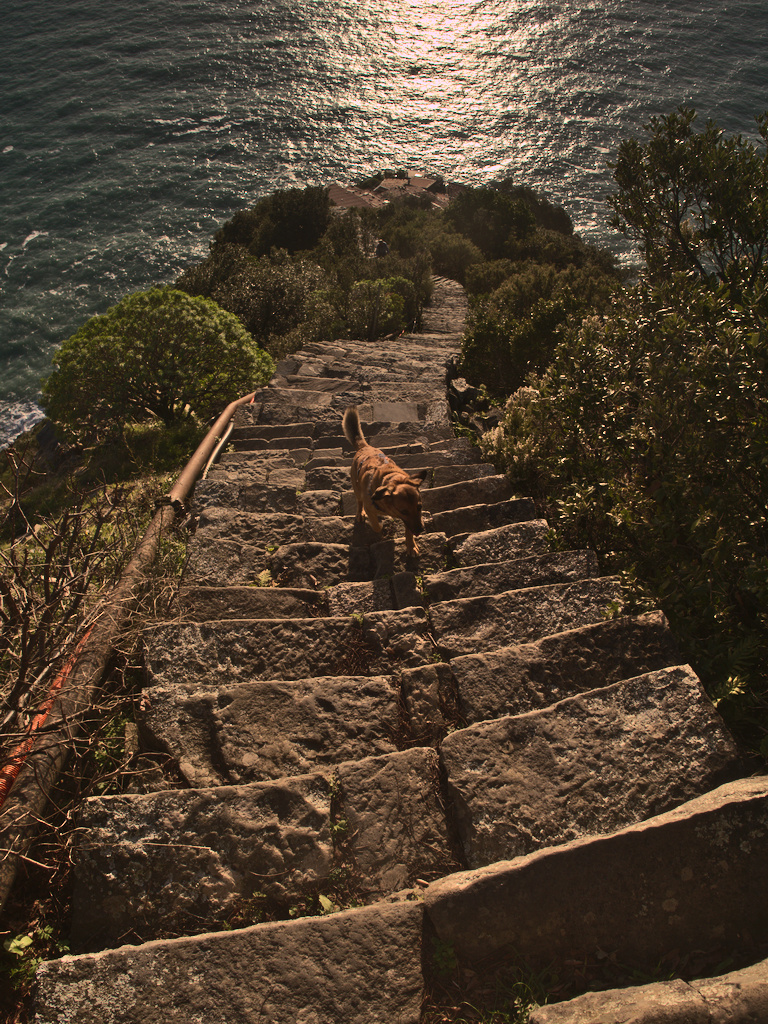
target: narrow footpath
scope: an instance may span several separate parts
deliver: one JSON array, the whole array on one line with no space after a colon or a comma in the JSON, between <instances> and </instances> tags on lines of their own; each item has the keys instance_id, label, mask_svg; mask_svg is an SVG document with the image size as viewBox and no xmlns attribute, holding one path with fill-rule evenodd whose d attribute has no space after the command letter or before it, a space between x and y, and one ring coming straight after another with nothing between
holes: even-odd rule
<instances>
[{"instance_id":1,"label":"narrow footpath","mask_svg":"<svg viewBox=\"0 0 768 1024\"><path fill-rule=\"evenodd\" d=\"M459 351L467 302L459 285L439 278L423 333L372 344L350 341L313 345L283 360L268 387L238 413L233 447L195 491L196 525L175 619L146 628L147 681L141 730L144 749L172 755L181 785L153 792L91 799L83 810L76 853L72 954L39 969L36 1024L288 1024L418 1024L438 970L522 959L534 969L608 957L651 975L665 956L729 954L741 969L768 938L768 780L746 778L734 743L690 667L681 664L663 614L620 615L620 579L599 576L590 551L553 551L548 523L450 427L445 366ZM768 969L759 964L721 979L663 984L592 995L533 1011L531 1024L768 1021ZM340 418L348 405L358 405L366 437L408 470L427 469L420 555L407 557L402 525L386 519L381 536L357 521Z\"/></svg>"}]
</instances>

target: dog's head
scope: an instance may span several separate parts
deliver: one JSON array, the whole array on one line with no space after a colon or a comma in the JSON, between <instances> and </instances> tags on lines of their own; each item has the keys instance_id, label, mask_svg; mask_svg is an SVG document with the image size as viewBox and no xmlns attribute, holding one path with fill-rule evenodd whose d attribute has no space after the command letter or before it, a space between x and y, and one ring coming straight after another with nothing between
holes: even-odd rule
<instances>
[{"instance_id":1,"label":"dog's head","mask_svg":"<svg viewBox=\"0 0 768 1024\"><path fill-rule=\"evenodd\" d=\"M420 487L427 475L428 470L423 470L418 473L394 484L377 488L372 494L372 498L375 505L381 512L391 517L400 519L411 533L416 536L420 535L423 530L422 512Z\"/></svg>"}]
</instances>

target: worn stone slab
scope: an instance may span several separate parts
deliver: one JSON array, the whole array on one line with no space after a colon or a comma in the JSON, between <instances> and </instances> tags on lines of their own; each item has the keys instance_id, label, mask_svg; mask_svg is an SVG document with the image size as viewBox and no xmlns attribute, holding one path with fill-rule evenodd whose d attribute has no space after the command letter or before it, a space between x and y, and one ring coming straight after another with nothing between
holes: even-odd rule
<instances>
[{"instance_id":1,"label":"worn stone slab","mask_svg":"<svg viewBox=\"0 0 768 1024\"><path fill-rule=\"evenodd\" d=\"M413 669L404 670L401 674L401 686L408 719L408 726L412 736L423 744L438 744L447 733L449 726L456 726L460 721L464 724L461 718L457 697L456 682L450 665L439 662Z\"/></svg>"},{"instance_id":2,"label":"worn stone slab","mask_svg":"<svg viewBox=\"0 0 768 1024\"><path fill-rule=\"evenodd\" d=\"M74 852L75 878L71 940L73 950L80 952L221 928L243 902L257 892L282 903L308 890L327 877L333 866L330 771L324 774L273 780L258 785L169 791L138 796L121 795L87 800L81 809Z\"/></svg>"},{"instance_id":3,"label":"worn stone slab","mask_svg":"<svg viewBox=\"0 0 768 1024\"><path fill-rule=\"evenodd\" d=\"M298 494L297 509L298 513L305 516L330 517L338 517L342 513L339 492L332 490L308 490Z\"/></svg>"},{"instance_id":4,"label":"worn stone slab","mask_svg":"<svg viewBox=\"0 0 768 1024\"><path fill-rule=\"evenodd\" d=\"M349 545L339 544L322 544L315 541L281 545L272 553L268 561L273 578L279 582L280 586L303 587L316 590L349 579L351 568L351 551Z\"/></svg>"},{"instance_id":5,"label":"worn stone slab","mask_svg":"<svg viewBox=\"0 0 768 1024\"><path fill-rule=\"evenodd\" d=\"M715 977L687 982L676 980L599 992L588 993L568 1001L537 1008L530 1012L529 1024L615 1024L618 1020L625 1024L760 1024L768 1019L768 961L763 960L746 968Z\"/></svg>"},{"instance_id":6,"label":"worn stone slab","mask_svg":"<svg viewBox=\"0 0 768 1024\"><path fill-rule=\"evenodd\" d=\"M380 1024L383 1020L405 1024L419 1024L424 989L421 967L422 906L417 903L402 902L352 910L327 916L261 925L237 931L123 947L117 950L60 959L41 965L38 972L34 1024L137 1024L186 1024L200 1020L208 1024L243 1024L331 1022L338 1024Z\"/></svg>"},{"instance_id":7,"label":"worn stone slab","mask_svg":"<svg viewBox=\"0 0 768 1024\"><path fill-rule=\"evenodd\" d=\"M451 666L458 691L462 716L468 724L509 715L515 715L546 707L575 694L680 663L679 649L661 611L637 616L624 616L548 636L527 644L452 659Z\"/></svg>"},{"instance_id":8,"label":"worn stone slab","mask_svg":"<svg viewBox=\"0 0 768 1024\"><path fill-rule=\"evenodd\" d=\"M350 382L341 377L325 377L304 375L296 373L287 375L284 379L290 390L299 389L337 394L344 394L350 390Z\"/></svg>"},{"instance_id":9,"label":"worn stone slab","mask_svg":"<svg viewBox=\"0 0 768 1024\"><path fill-rule=\"evenodd\" d=\"M185 586L180 589L177 599L178 612L185 618L197 621L248 618L281 618L308 617L327 614L327 606L320 595L310 589L285 589L270 585L259 587L203 587Z\"/></svg>"},{"instance_id":10,"label":"worn stone slab","mask_svg":"<svg viewBox=\"0 0 768 1024\"><path fill-rule=\"evenodd\" d=\"M350 460L344 460L345 464L341 466L317 466L306 471L306 487L314 489L332 490L342 492L349 489L350 475Z\"/></svg>"},{"instance_id":11,"label":"worn stone slab","mask_svg":"<svg viewBox=\"0 0 768 1024\"><path fill-rule=\"evenodd\" d=\"M195 509L199 511L210 506L227 506L251 512L293 513L298 511L301 489L304 485L303 473L296 472L297 484L273 485L246 482L229 474L222 474L198 484L195 493Z\"/></svg>"},{"instance_id":12,"label":"worn stone slab","mask_svg":"<svg viewBox=\"0 0 768 1024\"><path fill-rule=\"evenodd\" d=\"M435 486L422 491L422 505L430 513L440 513L485 503L495 503L504 502L511 497L512 491L509 479L503 475L494 475L469 480L465 480L443 486Z\"/></svg>"},{"instance_id":13,"label":"worn stone slab","mask_svg":"<svg viewBox=\"0 0 768 1024\"><path fill-rule=\"evenodd\" d=\"M491 529L484 529L453 544L453 559L457 565L463 567L546 553L550 550L547 538L550 532L549 524L544 519L534 519L529 521L509 524Z\"/></svg>"},{"instance_id":14,"label":"worn stone slab","mask_svg":"<svg viewBox=\"0 0 768 1024\"><path fill-rule=\"evenodd\" d=\"M392 666L412 667L429 661L433 648L427 637L427 620L423 609L414 607L403 610L375 612L361 616L316 618L284 620L280 619L231 620L199 623L171 622L150 627L144 631L145 657L150 685L177 685L218 686L259 679L296 679L345 674L372 675L387 673Z\"/></svg>"},{"instance_id":15,"label":"worn stone slab","mask_svg":"<svg viewBox=\"0 0 768 1024\"><path fill-rule=\"evenodd\" d=\"M440 487L458 483L464 481L494 476L496 472L494 467L490 463L476 462L469 464L463 463L441 464L434 461L438 453L434 452L429 458L433 466L432 483L433 487Z\"/></svg>"},{"instance_id":16,"label":"worn stone slab","mask_svg":"<svg viewBox=\"0 0 768 1024\"><path fill-rule=\"evenodd\" d=\"M668 812L608 836L579 840L485 868L449 876L430 885L425 893L425 908L441 940L453 945L458 955L475 961L509 949L524 950L527 958L546 966L600 950L612 952L619 961L652 971L664 956L679 949L721 949L729 955L768 941L768 874L765 870L765 846L768 833L768 779L758 778L733 782Z\"/></svg>"},{"instance_id":17,"label":"worn stone slab","mask_svg":"<svg viewBox=\"0 0 768 1024\"><path fill-rule=\"evenodd\" d=\"M332 544L351 544L355 533L354 520L334 516L322 517L280 513L258 513L215 507L204 509L200 516L197 531L190 541L188 548L189 559L185 572L185 580L215 586L255 584L263 571L271 568L271 556L280 545L309 541Z\"/></svg>"},{"instance_id":18,"label":"worn stone slab","mask_svg":"<svg viewBox=\"0 0 768 1024\"><path fill-rule=\"evenodd\" d=\"M256 438L271 440L282 437L286 438L295 437L313 437L314 423L308 420L304 421L277 425L258 423L258 406L239 406L233 418L233 429L232 438L236 439L241 438L245 439Z\"/></svg>"},{"instance_id":19,"label":"worn stone slab","mask_svg":"<svg viewBox=\"0 0 768 1024\"><path fill-rule=\"evenodd\" d=\"M418 537L419 555L410 556L406 548L403 526L399 521L382 519L383 529L381 534L374 534L366 527L366 540L371 536L377 539L372 543L368 542L368 568L363 568L360 562L361 579L382 577L405 571L411 571L420 574L436 571L445 567L449 555L448 542L445 534L430 531L429 524L425 522L426 532Z\"/></svg>"},{"instance_id":20,"label":"worn stone slab","mask_svg":"<svg viewBox=\"0 0 768 1024\"><path fill-rule=\"evenodd\" d=\"M496 595L462 599L432 604L429 609L434 635L442 654L449 659L465 654L474 653L536 640L544 636L602 620L609 615L612 604L620 605L622 597L619 577L600 577L581 581L519 590Z\"/></svg>"},{"instance_id":21,"label":"worn stone slab","mask_svg":"<svg viewBox=\"0 0 768 1024\"><path fill-rule=\"evenodd\" d=\"M692 986L680 979L622 990L588 993L569 1001L536 1008L529 1015L528 1024L645 1024L712 1024L710 1009L706 1002Z\"/></svg>"},{"instance_id":22,"label":"worn stone slab","mask_svg":"<svg viewBox=\"0 0 768 1024\"><path fill-rule=\"evenodd\" d=\"M432 514L430 525L431 530L442 532L451 537L495 528L504 525L526 521L533 519L536 513L534 501L526 498L516 498L506 501L496 502L492 504L478 504Z\"/></svg>"},{"instance_id":23,"label":"worn stone slab","mask_svg":"<svg viewBox=\"0 0 768 1024\"><path fill-rule=\"evenodd\" d=\"M582 836L610 832L672 808L736 776L742 768L735 744L691 668L683 666L663 669L564 700L544 710L476 724L447 736L441 745L441 756L467 861L473 867L529 853L541 847L557 845Z\"/></svg>"},{"instance_id":24,"label":"worn stone slab","mask_svg":"<svg viewBox=\"0 0 768 1024\"><path fill-rule=\"evenodd\" d=\"M353 872L356 889L366 897L392 893L413 886L417 879L431 879L455 870L458 866L453 854L440 793L439 768L436 751L428 748L412 748L395 754L365 758L357 762L346 762L338 767L339 796L354 864Z\"/></svg>"},{"instance_id":25,"label":"worn stone slab","mask_svg":"<svg viewBox=\"0 0 768 1024\"><path fill-rule=\"evenodd\" d=\"M328 615L349 615L354 613L380 611L390 609L402 609L424 603L417 585L416 576L410 572L402 572L366 582L342 583L330 588L326 594L328 605Z\"/></svg>"},{"instance_id":26,"label":"worn stone slab","mask_svg":"<svg viewBox=\"0 0 768 1024\"><path fill-rule=\"evenodd\" d=\"M307 774L343 761L396 751L400 724L397 687L390 676L339 676L331 678L262 681L222 686L215 690L181 686L153 688L147 695L140 722L146 745L152 750L163 750L174 757L185 780L194 787L249 783Z\"/></svg>"},{"instance_id":27,"label":"worn stone slab","mask_svg":"<svg viewBox=\"0 0 768 1024\"><path fill-rule=\"evenodd\" d=\"M210 507L200 514L196 533L190 543L207 544L228 539L255 546L275 548L281 544L303 541L315 541L325 543L351 543L355 522L339 517L319 517L282 513L260 513L235 510L222 507Z\"/></svg>"},{"instance_id":28,"label":"worn stone slab","mask_svg":"<svg viewBox=\"0 0 768 1024\"><path fill-rule=\"evenodd\" d=\"M255 483L267 483L271 472L279 470L296 471L293 451L297 446L295 437L264 442L271 448L256 451L240 450L227 451L220 455L218 461L210 467L208 479L218 479L235 478L241 480L249 480ZM300 447L310 443L309 439L298 439Z\"/></svg>"},{"instance_id":29,"label":"worn stone slab","mask_svg":"<svg viewBox=\"0 0 768 1024\"><path fill-rule=\"evenodd\" d=\"M525 558L481 564L426 576L424 580L425 593L430 602L439 602L584 579L598 575L597 559L590 551L571 551L529 556Z\"/></svg>"}]
</instances>

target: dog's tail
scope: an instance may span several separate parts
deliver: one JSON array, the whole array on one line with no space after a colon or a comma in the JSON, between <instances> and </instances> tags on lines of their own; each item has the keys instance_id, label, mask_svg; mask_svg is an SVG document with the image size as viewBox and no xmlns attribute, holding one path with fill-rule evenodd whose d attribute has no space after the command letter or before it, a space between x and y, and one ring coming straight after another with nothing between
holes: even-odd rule
<instances>
[{"instance_id":1,"label":"dog's tail","mask_svg":"<svg viewBox=\"0 0 768 1024\"><path fill-rule=\"evenodd\" d=\"M358 410L356 407L348 407L345 412L342 421L342 427L344 434L349 442L356 450L367 443L361 426Z\"/></svg>"}]
</instances>

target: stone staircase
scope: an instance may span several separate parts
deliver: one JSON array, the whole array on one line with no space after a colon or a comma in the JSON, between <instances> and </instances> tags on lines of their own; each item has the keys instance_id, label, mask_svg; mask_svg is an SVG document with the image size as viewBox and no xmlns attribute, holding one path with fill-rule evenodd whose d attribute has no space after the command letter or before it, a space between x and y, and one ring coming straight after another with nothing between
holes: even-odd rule
<instances>
[{"instance_id":1,"label":"stone staircase","mask_svg":"<svg viewBox=\"0 0 768 1024\"><path fill-rule=\"evenodd\" d=\"M234 447L195 490L198 519L176 618L146 629L147 686L141 728L146 749L169 753L178 766L179 787L89 800L79 822L71 956L40 966L35 1021L134 1022L393 1024L419 1021L439 948L468 966L523 957L529 964L562 964L599 952L651 972L669 951L724 950L749 962L768 937L767 890L768 782L745 779L737 750L691 668L682 665L662 613L618 617L620 580L599 575L590 551L553 552L547 523L449 427L445 364L460 346L464 295L455 283L437 280L433 317L423 333L374 345L345 341L313 346L282 361L269 387L238 414ZM422 491L426 524L416 559L407 557L402 526L387 519L381 536L356 521L341 414L349 404L359 405L366 436L406 468L430 471ZM718 1021L712 1006L731 1007L713 981L694 989L678 981L664 998L707 1014L642 1020ZM532 1021L630 1021L628 992L619 992L623 1016L575 1000L535 1011Z\"/></svg>"}]
</instances>

